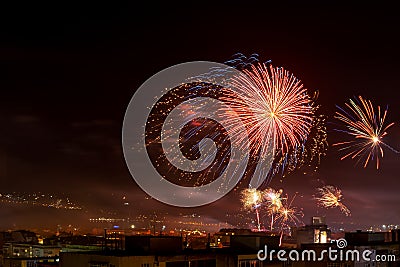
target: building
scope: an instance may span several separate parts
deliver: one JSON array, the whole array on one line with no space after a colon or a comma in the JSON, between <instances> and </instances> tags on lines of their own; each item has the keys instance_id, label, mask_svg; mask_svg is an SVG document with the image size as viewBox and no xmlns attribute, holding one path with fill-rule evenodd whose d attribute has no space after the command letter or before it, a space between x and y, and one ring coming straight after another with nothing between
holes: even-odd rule
<instances>
[{"instance_id":1,"label":"building","mask_svg":"<svg viewBox=\"0 0 400 267\"><path fill-rule=\"evenodd\" d=\"M211 242L211 247L218 247L220 248L225 247L229 247L230 245L231 236L238 235L250 235L254 233L249 229L228 228L223 228L218 232L213 235L213 239Z\"/></svg>"},{"instance_id":2,"label":"building","mask_svg":"<svg viewBox=\"0 0 400 267\"><path fill-rule=\"evenodd\" d=\"M55 267L59 266L59 258L57 257L43 257L29 258L31 257L25 258L19 257L17 258L4 258L3 262L3 266L6 267Z\"/></svg>"},{"instance_id":3,"label":"building","mask_svg":"<svg viewBox=\"0 0 400 267\"><path fill-rule=\"evenodd\" d=\"M369 245L374 244L381 243L385 242L385 237L386 233L384 232L366 232L359 230L355 231L357 232L349 232L345 233L345 238L348 243L354 245Z\"/></svg>"},{"instance_id":4,"label":"building","mask_svg":"<svg viewBox=\"0 0 400 267\"><path fill-rule=\"evenodd\" d=\"M249 266L253 267L262 266L262 262L257 259L257 252L267 244L272 248L278 248L279 242L279 236L270 236L265 233L261 233L243 234L251 232L241 232L241 234L236 234L230 236L229 247L220 248L192 249L184 247L185 238L173 236L125 236L124 241L123 250L110 250L110 248L100 252L78 252L74 253L68 252L60 254L60 267L145 267L151 266L172 267L182 267L186 266L199 267L245 267ZM269 262L267 266L282 266L276 259L273 263Z\"/></svg>"},{"instance_id":5,"label":"building","mask_svg":"<svg viewBox=\"0 0 400 267\"><path fill-rule=\"evenodd\" d=\"M10 231L0 232L0 249L6 243L13 242L17 243L21 243L38 244L38 240L37 236L34 232L23 230L19 230L17 231Z\"/></svg>"},{"instance_id":6,"label":"building","mask_svg":"<svg viewBox=\"0 0 400 267\"><path fill-rule=\"evenodd\" d=\"M29 244L9 243L5 243L3 247L3 254L4 258L11 257L15 257L15 258L19 257L23 258L42 257L52 257L59 256L60 251L62 247L56 246L33 245Z\"/></svg>"},{"instance_id":7,"label":"building","mask_svg":"<svg viewBox=\"0 0 400 267\"><path fill-rule=\"evenodd\" d=\"M177 254L182 253L183 249L183 241L181 237L171 236L125 236L125 251L128 253L149 253L151 254L160 251L164 253L171 254Z\"/></svg>"},{"instance_id":8,"label":"building","mask_svg":"<svg viewBox=\"0 0 400 267\"><path fill-rule=\"evenodd\" d=\"M6 243L3 247L3 266L8 267L37 267L58 266L59 258L61 247L57 246L51 246L35 245L24 243L23 244L17 243Z\"/></svg>"},{"instance_id":9,"label":"building","mask_svg":"<svg viewBox=\"0 0 400 267\"><path fill-rule=\"evenodd\" d=\"M263 244L267 244L273 247L278 247L280 238L279 233L255 232L249 229L237 229L235 228L231 229L225 228L214 234L213 238L213 242L211 243L211 247L225 248L230 247L234 247L244 249L249 248L253 250L259 249Z\"/></svg>"},{"instance_id":10,"label":"building","mask_svg":"<svg viewBox=\"0 0 400 267\"><path fill-rule=\"evenodd\" d=\"M345 238L347 241L349 247L361 251L367 250L373 251L374 255L372 256L387 257L393 257L387 262L380 262L368 263L370 267L393 266L400 266L400 242L398 238L398 230L392 230L388 232L375 232L356 230L358 231L345 233ZM360 266L364 266L362 261L355 264L356 267Z\"/></svg>"},{"instance_id":11,"label":"building","mask_svg":"<svg viewBox=\"0 0 400 267\"><path fill-rule=\"evenodd\" d=\"M111 253L61 253L60 266L63 267L138 267L151 267L155 266L168 267L192 266L203 267L210 267L215 266L215 256L211 253L174 254L163 254L163 253L155 255L132 255L129 253L123 253L115 251Z\"/></svg>"},{"instance_id":12,"label":"building","mask_svg":"<svg viewBox=\"0 0 400 267\"><path fill-rule=\"evenodd\" d=\"M399 242L400 240L400 229L393 229L391 230L387 231L389 232L384 232L385 234L385 242Z\"/></svg>"},{"instance_id":13,"label":"building","mask_svg":"<svg viewBox=\"0 0 400 267\"><path fill-rule=\"evenodd\" d=\"M324 243L329 243L331 239L331 231L328 227L325 222L325 217L311 217L311 224L299 227L293 227L291 230L292 239L296 240L297 247L300 248L303 244Z\"/></svg>"}]
</instances>

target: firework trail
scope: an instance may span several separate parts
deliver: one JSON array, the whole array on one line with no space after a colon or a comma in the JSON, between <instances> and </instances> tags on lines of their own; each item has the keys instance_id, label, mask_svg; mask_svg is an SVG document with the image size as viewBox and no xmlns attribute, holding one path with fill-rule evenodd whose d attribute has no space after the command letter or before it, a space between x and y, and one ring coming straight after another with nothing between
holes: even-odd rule
<instances>
[{"instance_id":1,"label":"firework trail","mask_svg":"<svg viewBox=\"0 0 400 267\"><path fill-rule=\"evenodd\" d=\"M338 207L342 213L346 215L346 216L350 216L351 214L350 210L342 203L343 197L341 190L336 187L331 185L327 185L320 188L317 188L317 195L315 198L317 201L317 205L326 208L333 208Z\"/></svg>"},{"instance_id":2,"label":"firework trail","mask_svg":"<svg viewBox=\"0 0 400 267\"><path fill-rule=\"evenodd\" d=\"M270 217L270 228L271 232L273 230L273 226L275 222L275 215L279 213L283 206L282 205L282 195L283 191L282 189L276 190L272 188L268 188L263 191L264 199L266 203L266 206L267 212Z\"/></svg>"},{"instance_id":3,"label":"firework trail","mask_svg":"<svg viewBox=\"0 0 400 267\"><path fill-rule=\"evenodd\" d=\"M297 195L297 192L290 201L288 196L282 198L282 207L280 208L278 213L276 217L276 222L278 222L280 226L280 239L279 246L281 246L284 232L284 230L290 227L290 225L294 225L296 226L299 224L303 224L303 223L300 218L304 217L304 214L301 209L298 208L292 205Z\"/></svg>"},{"instance_id":4,"label":"firework trail","mask_svg":"<svg viewBox=\"0 0 400 267\"><path fill-rule=\"evenodd\" d=\"M394 123L385 124L385 120L387 115L387 108L383 112L379 105L376 110L371 101L363 99L360 95L354 102L351 98L349 103L345 103L347 110L337 107L341 110L337 112L335 118L344 123L347 129L345 130L337 130L346 133L354 140L339 142L332 145L339 146L341 151L345 151L345 155L340 159L342 160L349 157L353 159L358 158L357 163L362 160L364 163L364 169L370 161L376 160L376 169L379 169L380 163L380 158L383 158L384 154L384 147L388 148L397 154L399 152L383 142L383 138L387 135L387 131Z\"/></svg>"},{"instance_id":5,"label":"firework trail","mask_svg":"<svg viewBox=\"0 0 400 267\"><path fill-rule=\"evenodd\" d=\"M232 55L231 59L228 60L223 63L242 71L245 69L251 69L251 67L259 63L260 63L259 56L256 52L252 54L248 57L241 53L237 53L233 55ZM268 60L263 63L267 65L271 63L271 60Z\"/></svg>"},{"instance_id":6,"label":"firework trail","mask_svg":"<svg viewBox=\"0 0 400 267\"><path fill-rule=\"evenodd\" d=\"M255 210L257 221L257 228L259 232L261 229L260 218L259 209L263 201L263 192L259 190L252 188L248 188L250 189L246 189L241 192L241 200L244 208L251 211Z\"/></svg>"},{"instance_id":7,"label":"firework trail","mask_svg":"<svg viewBox=\"0 0 400 267\"><path fill-rule=\"evenodd\" d=\"M290 199L290 201L288 196L282 198L282 206L280 209L276 218L276 221L281 225L281 229L282 231L285 226L289 226L291 224L295 225L300 224L302 223L301 219L304 215L301 209L298 208L292 205L297 195L297 193Z\"/></svg>"}]
</instances>

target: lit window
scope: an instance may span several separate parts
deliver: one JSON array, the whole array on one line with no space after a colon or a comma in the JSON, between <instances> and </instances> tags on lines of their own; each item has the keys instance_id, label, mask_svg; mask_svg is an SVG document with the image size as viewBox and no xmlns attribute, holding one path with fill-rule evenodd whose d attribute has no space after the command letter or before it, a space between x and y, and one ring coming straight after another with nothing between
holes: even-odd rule
<instances>
[{"instance_id":1,"label":"lit window","mask_svg":"<svg viewBox=\"0 0 400 267\"><path fill-rule=\"evenodd\" d=\"M238 265L240 267L260 267L262 266L262 262L259 260L253 259L255 260L251 259L253 260L239 260Z\"/></svg>"}]
</instances>

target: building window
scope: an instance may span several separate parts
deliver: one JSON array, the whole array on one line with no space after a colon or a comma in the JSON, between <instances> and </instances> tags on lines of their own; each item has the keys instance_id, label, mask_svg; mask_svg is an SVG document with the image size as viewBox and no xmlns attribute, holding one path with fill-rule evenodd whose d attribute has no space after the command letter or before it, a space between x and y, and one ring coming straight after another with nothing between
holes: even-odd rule
<instances>
[{"instance_id":1,"label":"building window","mask_svg":"<svg viewBox=\"0 0 400 267\"><path fill-rule=\"evenodd\" d=\"M262 262L258 260L239 260L238 265L238 267L262 267Z\"/></svg>"}]
</instances>

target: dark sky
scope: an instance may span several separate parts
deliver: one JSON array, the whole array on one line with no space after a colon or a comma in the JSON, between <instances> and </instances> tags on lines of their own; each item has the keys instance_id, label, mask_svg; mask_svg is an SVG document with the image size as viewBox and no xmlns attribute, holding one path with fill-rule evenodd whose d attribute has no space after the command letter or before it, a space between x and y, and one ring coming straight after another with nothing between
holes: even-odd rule
<instances>
[{"instance_id":1,"label":"dark sky","mask_svg":"<svg viewBox=\"0 0 400 267\"><path fill-rule=\"evenodd\" d=\"M170 207L151 200L145 200L146 195L138 188L127 170L122 153L121 138L122 123L125 110L135 90L150 76L167 67L183 62L201 60L223 62L237 52L247 54L258 53L261 60L271 59L274 65L283 66L297 75L308 89L319 90L322 110L332 122L336 104L343 106L345 101L354 96L361 95L380 105L389 105L388 121L395 121L396 125L390 130L387 140L393 147L400 149L400 94L398 78L400 71L400 18L393 6L350 6L305 4L264 6L249 3L217 5L199 1L182 6L169 3L125 6L95 4L91 5L71 6L58 4L5 7L1 9L0 43L1 93L0 115L2 127L0 131L0 192L21 191L61 192L94 205L112 207L119 203L110 197L111 193L125 195L137 203L132 212L166 210L177 214L183 210ZM305 221L317 212L311 196L319 180L342 187L346 202L354 216L346 218L334 210L318 210L318 214L326 214L329 222L345 221L347 226L350 222L362 225L400 223L400 196L397 191L398 186L399 156L387 150L380 170L355 166L352 160L339 161L340 154L330 146L327 157L321 162L320 173L312 175L293 174L280 183L278 178L273 180L272 186L283 187L289 194L297 191L304 196L297 201L305 210ZM218 202L192 211L222 220L226 211L232 212L240 206L233 194ZM0 227L6 227L16 220L24 220L19 210L8 207L0 207ZM333 143L339 138L330 125L328 142ZM29 221L40 220L29 214Z\"/></svg>"}]
</instances>

